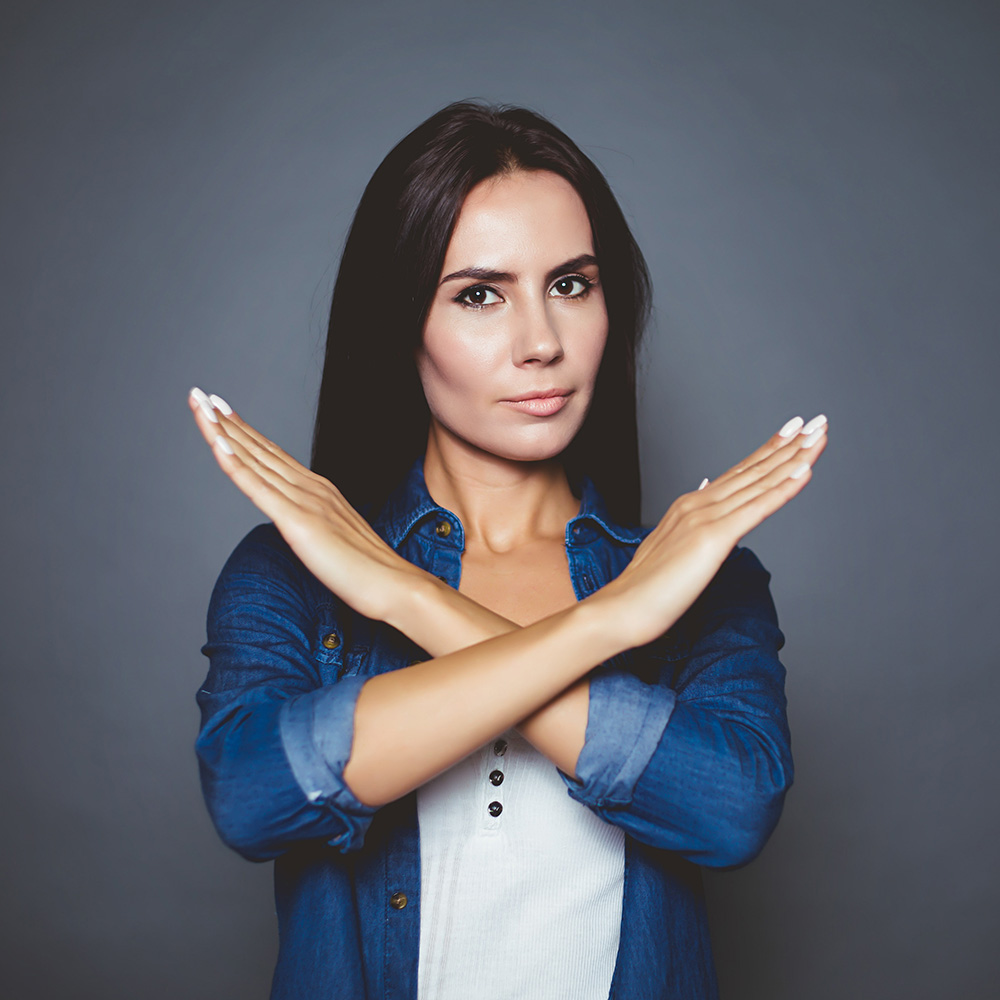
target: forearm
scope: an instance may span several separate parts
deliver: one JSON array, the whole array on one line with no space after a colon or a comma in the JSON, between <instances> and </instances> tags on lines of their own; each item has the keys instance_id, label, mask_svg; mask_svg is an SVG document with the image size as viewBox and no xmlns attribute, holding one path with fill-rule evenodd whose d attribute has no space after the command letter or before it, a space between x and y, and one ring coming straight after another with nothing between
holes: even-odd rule
<instances>
[{"instance_id":1,"label":"forearm","mask_svg":"<svg viewBox=\"0 0 1000 1000\"><path fill-rule=\"evenodd\" d=\"M444 583L434 580L420 602L401 601L393 624L433 656L443 656L499 635L520 629L519 625L483 606ZM583 746L589 708L589 681L585 678L577 681L519 722L517 727L524 737L566 774L575 778L576 761Z\"/></svg>"},{"instance_id":2,"label":"forearm","mask_svg":"<svg viewBox=\"0 0 1000 1000\"><path fill-rule=\"evenodd\" d=\"M612 626L612 608L596 595L521 630L498 616L491 621L489 612L472 614L457 631L472 644L409 667L370 678L357 699L351 755L343 776L356 797L366 804L380 805L402 796L460 760L494 736L542 709L565 724L565 713L549 703L599 664L629 647ZM491 638L475 642L476 627L494 632ZM426 593L427 611L438 606L431 591ZM448 602L446 613L458 616L458 604Z\"/></svg>"},{"instance_id":3,"label":"forearm","mask_svg":"<svg viewBox=\"0 0 1000 1000\"><path fill-rule=\"evenodd\" d=\"M408 584L393 605L393 613L386 618L387 622L407 636L432 657L439 657L521 628L518 624L490 610L436 578L428 574L425 580Z\"/></svg>"},{"instance_id":4,"label":"forearm","mask_svg":"<svg viewBox=\"0 0 1000 1000\"><path fill-rule=\"evenodd\" d=\"M784 796L794 777L784 691L785 671L778 654L785 642L767 586L769 575L749 549L736 548L715 577L694 612L674 633L674 637L645 668L656 668L657 681L649 684L630 670L595 671L589 690L593 715L570 794L645 844L677 852L693 862L715 868L744 864L759 852L779 817Z\"/></svg>"}]
</instances>

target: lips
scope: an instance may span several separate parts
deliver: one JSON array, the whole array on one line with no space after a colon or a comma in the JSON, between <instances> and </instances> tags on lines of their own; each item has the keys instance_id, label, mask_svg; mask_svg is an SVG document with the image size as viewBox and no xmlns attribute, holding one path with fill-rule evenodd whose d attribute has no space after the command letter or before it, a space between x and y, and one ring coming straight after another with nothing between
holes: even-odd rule
<instances>
[{"instance_id":1,"label":"lips","mask_svg":"<svg viewBox=\"0 0 1000 1000\"><path fill-rule=\"evenodd\" d=\"M502 401L509 402L519 402L534 399L546 399L559 396L567 396L572 390L564 388L553 388L545 390L539 390L508 398Z\"/></svg>"},{"instance_id":2,"label":"lips","mask_svg":"<svg viewBox=\"0 0 1000 1000\"><path fill-rule=\"evenodd\" d=\"M537 417L546 417L551 416L560 411L567 403L570 396L569 391L563 390L545 395L534 394L514 400L501 400L502 403L512 409Z\"/></svg>"}]
</instances>

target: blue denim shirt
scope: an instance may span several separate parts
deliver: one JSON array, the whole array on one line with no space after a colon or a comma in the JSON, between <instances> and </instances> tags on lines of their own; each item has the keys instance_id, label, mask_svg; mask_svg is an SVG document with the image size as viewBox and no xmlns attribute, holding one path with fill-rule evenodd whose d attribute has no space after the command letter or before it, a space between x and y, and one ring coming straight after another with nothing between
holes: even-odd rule
<instances>
[{"instance_id":1,"label":"blue denim shirt","mask_svg":"<svg viewBox=\"0 0 1000 1000\"><path fill-rule=\"evenodd\" d=\"M379 809L361 804L342 779L352 744L355 701L366 678L428 658L426 653L393 627L355 613L306 569L270 522L251 529L231 554L214 587L207 618L209 673L197 697L203 719L196 746L205 800L222 840L250 861L273 860L280 944L271 997L416 1000L420 920L420 853L415 791ZM669 631L650 644L622 653L592 671L587 726L575 780L559 771L570 795L625 831L625 877L620 945L609 996L623 1000L717 997L700 868L739 867L757 856L777 822L793 773L779 650L785 644L768 587L770 576L749 548L736 546L696 602ZM426 489L421 456L372 522L381 537L408 560L458 588L465 532L456 514L436 504ZM580 600L619 575L650 528L615 524L589 477L575 484L581 511L566 524L565 543L574 590Z\"/></svg>"}]
</instances>

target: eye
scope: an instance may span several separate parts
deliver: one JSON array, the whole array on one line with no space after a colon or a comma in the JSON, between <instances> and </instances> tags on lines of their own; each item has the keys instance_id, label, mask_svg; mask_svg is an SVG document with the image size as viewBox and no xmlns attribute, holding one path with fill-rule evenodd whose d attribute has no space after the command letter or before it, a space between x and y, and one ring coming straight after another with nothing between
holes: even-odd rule
<instances>
[{"instance_id":1,"label":"eye","mask_svg":"<svg viewBox=\"0 0 1000 1000\"><path fill-rule=\"evenodd\" d=\"M479 308L502 301L501 297L492 289L484 285L477 285L465 289L455 297L455 301L463 305L475 308Z\"/></svg>"},{"instance_id":2,"label":"eye","mask_svg":"<svg viewBox=\"0 0 1000 1000\"><path fill-rule=\"evenodd\" d=\"M554 297L577 298L586 295L592 286L592 282L581 275L570 275L557 279L549 293Z\"/></svg>"}]
</instances>

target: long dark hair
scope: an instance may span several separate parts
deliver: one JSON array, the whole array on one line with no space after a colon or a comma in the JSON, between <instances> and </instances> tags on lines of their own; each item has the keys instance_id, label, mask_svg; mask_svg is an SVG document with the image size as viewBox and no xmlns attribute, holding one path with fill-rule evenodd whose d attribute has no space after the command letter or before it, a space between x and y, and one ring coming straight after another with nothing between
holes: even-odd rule
<instances>
[{"instance_id":1,"label":"long dark hair","mask_svg":"<svg viewBox=\"0 0 1000 1000\"><path fill-rule=\"evenodd\" d=\"M649 312L650 284L645 262L601 170L559 129L540 115L524 108L456 102L436 113L403 138L382 161L366 187L348 233L333 294L312 448L311 469L331 480L358 510L371 504L375 512L427 444L429 412L414 361L456 219L467 193L483 179L520 168L549 170L569 180L580 196L589 215L609 320L609 334L590 409L573 442L559 455L571 485L588 473L604 499L612 517L622 523L639 523L640 487L635 385L636 351Z\"/></svg>"}]
</instances>

